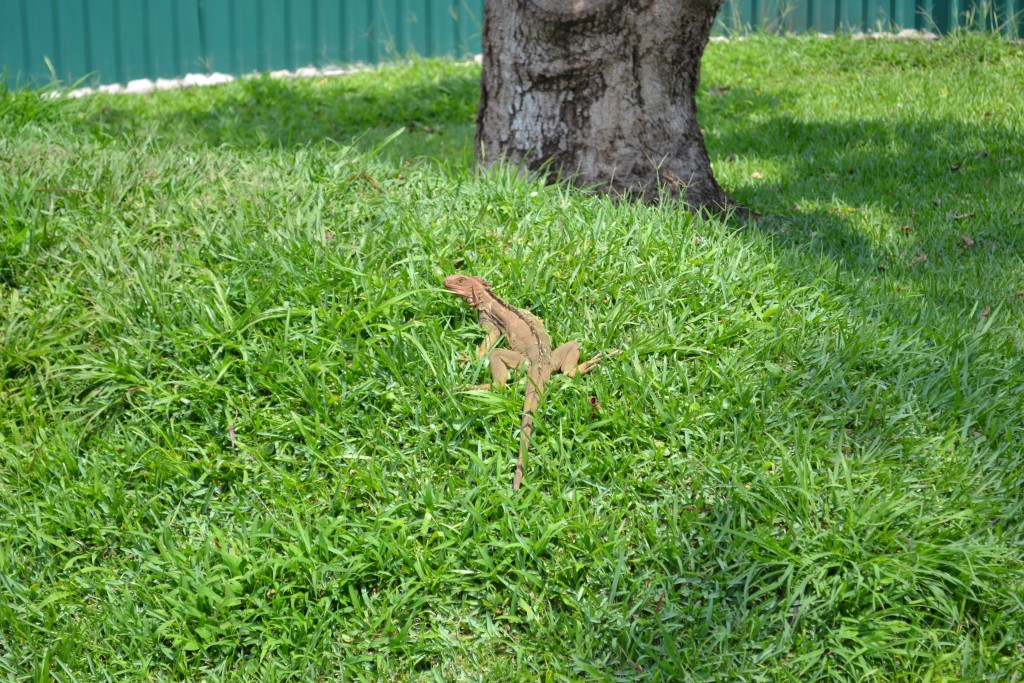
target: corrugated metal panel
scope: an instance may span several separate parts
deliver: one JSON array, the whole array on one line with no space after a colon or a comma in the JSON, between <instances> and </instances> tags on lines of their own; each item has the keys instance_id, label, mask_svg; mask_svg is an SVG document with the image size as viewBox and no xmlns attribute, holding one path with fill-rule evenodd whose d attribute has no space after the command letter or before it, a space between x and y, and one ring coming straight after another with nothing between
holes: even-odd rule
<instances>
[{"instance_id":1,"label":"corrugated metal panel","mask_svg":"<svg viewBox=\"0 0 1024 683\"><path fill-rule=\"evenodd\" d=\"M781 27L792 32L815 31L824 33L911 28L945 33L959 26L1000 31L1012 37L1024 38L1024 0L728 0L718 21L720 31L751 28L777 30Z\"/></svg>"},{"instance_id":2,"label":"corrugated metal panel","mask_svg":"<svg viewBox=\"0 0 1024 683\"><path fill-rule=\"evenodd\" d=\"M479 52L483 0L0 0L0 66L15 83L51 81L50 63L57 78L69 83L88 75L90 82L126 82L136 78L179 77L187 73L215 71L237 74L258 70L295 69L303 66L381 61L409 56L463 56Z\"/></svg>"},{"instance_id":3,"label":"corrugated metal panel","mask_svg":"<svg viewBox=\"0 0 1024 683\"><path fill-rule=\"evenodd\" d=\"M217 71L236 74L257 70L292 69L312 64L374 62L415 54L425 56L465 55L479 52L483 0L0 0L0 65L15 83L51 81L48 59L56 77L68 83L87 76L91 82L125 82L137 78L176 77L191 72ZM728 0L719 19L718 31L749 27L773 30L834 32L838 31L901 28L935 29L944 32L964 23L969 9L986 3L996 14L975 24L990 30L997 26L1022 38L1024 27L1006 20L1024 10L1024 0Z\"/></svg>"}]
</instances>

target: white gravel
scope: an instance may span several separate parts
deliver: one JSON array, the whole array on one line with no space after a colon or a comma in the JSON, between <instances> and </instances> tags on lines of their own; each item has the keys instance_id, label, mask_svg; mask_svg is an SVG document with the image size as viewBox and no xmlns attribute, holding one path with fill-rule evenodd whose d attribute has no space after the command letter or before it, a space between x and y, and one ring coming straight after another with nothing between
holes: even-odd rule
<instances>
[{"instance_id":1,"label":"white gravel","mask_svg":"<svg viewBox=\"0 0 1024 683\"><path fill-rule=\"evenodd\" d=\"M160 91L214 86L232 82L239 79L233 75L215 72L208 74L191 73L181 78L172 79L158 78L154 80L148 79L138 79L130 81L126 85L116 84L109 84L96 87L81 87L65 93L55 91L47 93L46 97L55 98L65 96L72 99L99 93L140 95ZM272 78L301 78L334 77L375 68L371 65L357 63L349 66L329 65L322 67L308 66L291 71L286 69L264 72ZM261 71L242 76L243 79L263 76ZM472 60L478 64L482 63L482 55L476 55Z\"/></svg>"},{"instance_id":2,"label":"white gravel","mask_svg":"<svg viewBox=\"0 0 1024 683\"><path fill-rule=\"evenodd\" d=\"M940 38L938 34L928 31L913 29L904 29L896 33L888 32L859 32L850 34L853 40L868 39L916 40L936 40ZM745 36L741 35L733 36L723 36L719 35L710 37L710 42L725 42L733 40L744 40ZM835 37L835 34L818 33L817 37L826 39Z\"/></svg>"},{"instance_id":3,"label":"white gravel","mask_svg":"<svg viewBox=\"0 0 1024 683\"><path fill-rule=\"evenodd\" d=\"M157 91L183 89L198 87L210 87L232 82L239 79L233 75L215 72L209 74L191 73L176 79L138 79L130 81L126 85L116 84L108 84L97 87L82 87L67 92L65 96L73 99L97 93L142 95ZM297 78L334 77L374 68L364 63L345 67L330 65L322 68L311 66L300 68L295 71L279 70L269 72L270 78ZM254 72L241 78L260 77L262 73ZM49 92L47 97L61 97L61 92Z\"/></svg>"},{"instance_id":4,"label":"white gravel","mask_svg":"<svg viewBox=\"0 0 1024 683\"><path fill-rule=\"evenodd\" d=\"M874 32L852 34L854 39L884 39L907 40L937 40L941 37L937 34L929 31L913 29L904 29L896 33Z\"/></svg>"}]
</instances>

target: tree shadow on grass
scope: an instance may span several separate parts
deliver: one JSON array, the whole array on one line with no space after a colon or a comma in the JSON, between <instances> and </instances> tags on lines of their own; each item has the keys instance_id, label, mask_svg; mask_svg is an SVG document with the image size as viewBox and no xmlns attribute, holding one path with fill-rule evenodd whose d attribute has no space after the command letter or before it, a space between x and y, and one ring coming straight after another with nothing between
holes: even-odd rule
<instances>
[{"instance_id":1,"label":"tree shadow on grass","mask_svg":"<svg viewBox=\"0 0 1024 683\"><path fill-rule=\"evenodd\" d=\"M1009 126L982 116L975 124L945 119L821 121L800 120L783 111L764 116L780 108L777 101L743 89L733 89L703 110L712 160L727 189L746 206L768 217L756 229L774 232L795 259L817 258L816 271L826 272L838 263L856 281L881 280L883 272L904 288L892 298L898 303L904 290L915 318L923 301L949 316L962 316L977 304L978 309L1002 305L1020 313L1022 306L1021 256L1024 252L1024 160L1019 153L1020 141Z\"/></svg>"},{"instance_id":2,"label":"tree shadow on grass","mask_svg":"<svg viewBox=\"0 0 1024 683\"><path fill-rule=\"evenodd\" d=\"M1017 280L1024 237L1021 180L1024 176L1018 138L1006 124L982 116L974 123L944 119L860 119L844 121L803 121L786 112L784 96L738 87L699 93L699 103L712 161L725 188L748 207L768 217L756 229L775 232L791 267L812 270L829 273L839 263L853 280L880 279L883 272L896 276L917 310L922 300L957 317L977 303L982 307L1004 304L1019 311L1024 301L1014 295L1024 284ZM160 130L176 138L242 149L267 147L294 148L331 141L365 151L375 148L400 128L404 132L381 152L384 157L397 164L427 156L453 168L469 168L473 162L473 125L479 93L478 72L437 62L424 62L396 75L380 70L333 79L278 81L265 76L195 93L191 98L155 96L136 105L123 100L93 110L85 121L109 135L129 133L156 117Z\"/></svg>"},{"instance_id":3,"label":"tree shadow on grass","mask_svg":"<svg viewBox=\"0 0 1024 683\"><path fill-rule=\"evenodd\" d=\"M199 140L211 146L225 145L238 149L265 147L293 148L326 143L350 144L364 152L375 148L399 129L404 133L388 146L386 154L397 161L426 155L453 165L471 165L473 128L479 93L479 75L462 67L454 68L449 64L427 61L401 72L402 84L396 84L397 76L383 69L333 78L281 80L265 76L247 79L231 85L195 91L193 98L158 93L138 105L110 102L87 117L85 124L108 135L130 134L158 119L161 133L188 140Z\"/></svg>"},{"instance_id":4,"label":"tree shadow on grass","mask_svg":"<svg viewBox=\"0 0 1024 683\"><path fill-rule=\"evenodd\" d=\"M410 130L441 131L447 126L472 124L479 92L478 80L467 76L415 81L407 86L388 88L361 88L328 81L306 84L302 87L264 77L243 81L242 88L232 91L225 105L200 112L181 112L185 124L197 128L213 145L251 146L259 143L291 147L315 143L325 139L338 140L364 136L366 131L378 129L390 131L404 127Z\"/></svg>"}]
</instances>

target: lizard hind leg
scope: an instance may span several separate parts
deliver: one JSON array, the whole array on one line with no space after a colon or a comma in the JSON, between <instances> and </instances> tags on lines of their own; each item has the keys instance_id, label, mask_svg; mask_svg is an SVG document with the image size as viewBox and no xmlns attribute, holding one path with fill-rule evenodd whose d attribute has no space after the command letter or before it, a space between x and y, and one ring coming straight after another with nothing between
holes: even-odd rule
<instances>
[{"instance_id":1,"label":"lizard hind leg","mask_svg":"<svg viewBox=\"0 0 1024 683\"><path fill-rule=\"evenodd\" d=\"M554 350L551 357L553 366L556 372L561 372L572 378L577 372L577 364L579 359L580 353L578 342L574 341L570 341L563 344Z\"/></svg>"},{"instance_id":2,"label":"lizard hind leg","mask_svg":"<svg viewBox=\"0 0 1024 683\"><path fill-rule=\"evenodd\" d=\"M579 364L576 370L578 374L583 374L595 369L604 358L611 358L620 354L620 350L612 350L603 355L599 353L586 362Z\"/></svg>"}]
</instances>

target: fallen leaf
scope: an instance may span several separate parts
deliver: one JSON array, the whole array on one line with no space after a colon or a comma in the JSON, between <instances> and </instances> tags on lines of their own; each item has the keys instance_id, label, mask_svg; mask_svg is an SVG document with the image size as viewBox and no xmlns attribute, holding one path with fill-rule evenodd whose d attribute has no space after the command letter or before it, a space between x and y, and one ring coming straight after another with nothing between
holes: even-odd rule
<instances>
[{"instance_id":1,"label":"fallen leaf","mask_svg":"<svg viewBox=\"0 0 1024 683\"><path fill-rule=\"evenodd\" d=\"M988 119L991 118L992 114L991 112L985 112L982 118L984 119Z\"/></svg>"},{"instance_id":2,"label":"fallen leaf","mask_svg":"<svg viewBox=\"0 0 1024 683\"><path fill-rule=\"evenodd\" d=\"M1018 298L1024 298L1024 290L1019 290L1015 292L1015 296Z\"/></svg>"},{"instance_id":3,"label":"fallen leaf","mask_svg":"<svg viewBox=\"0 0 1024 683\"><path fill-rule=\"evenodd\" d=\"M909 233L913 230L909 224L904 224L906 225L901 226L900 230L904 233Z\"/></svg>"},{"instance_id":4,"label":"fallen leaf","mask_svg":"<svg viewBox=\"0 0 1024 683\"><path fill-rule=\"evenodd\" d=\"M759 172L755 171L756 172L751 173L751 178L756 179L761 179L763 178L763 174Z\"/></svg>"},{"instance_id":5,"label":"fallen leaf","mask_svg":"<svg viewBox=\"0 0 1024 683\"><path fill-rule=\"evenodd\" d=\"M922 262L927 261L928 257L924 252L918 252L915 257L914 262L913 260L912 265L915 265Z\"/></svg>"},{"instance_id":6,"label":"fallen leaf","mask_svg":"<svg viewBox=\"0 0 1024 683\"><path fill-rule=\"evenodd\" d=\"M595 396L589 396L589 402L591 407L595 413L601 411L601 405Z\"/></svg>"},{"instance_id":7,"label":"fallen leaf","mask_svg":"<svg viewBox=\"0 0 1024 683\"><path fill-rule=\"evenodd\" d=\"M964 248L968 248L974 245L975 241L967 235L961 235L960 238L962 242Z\"/></svg>"},{"instance_id":8,"label":"fallen leaf","mask_svg":"<svg viewBox=\"0 0 1024 683\"><path fill-rule=\"evenodd\" d=\"M693 242L694 246L699 246L703 241L699 235L694 235L693 238Z\"/></svg>"},{"instance_id":9,"label":"fallen leaf","mask_svg":"<svg viewBox=\"0 0 1024 683\"><path fill-rule=\"evenodd\" d=\"M708 91L710 95L720 95L728 93L731 89L731 86L725 86L717 88L713 88Z\"/></svg>"},{"instance_id":10,"label":"fallen leaf","mask_svg":"<svg viewBox=\"0 0 1024 683\"><path fill-rule=\"evenodd\" d=\"M990 306L986 306L982 311L980 315L981 318L983 319L987 317L989 315L991 308Z\"/></svg>"}]
</instances>

